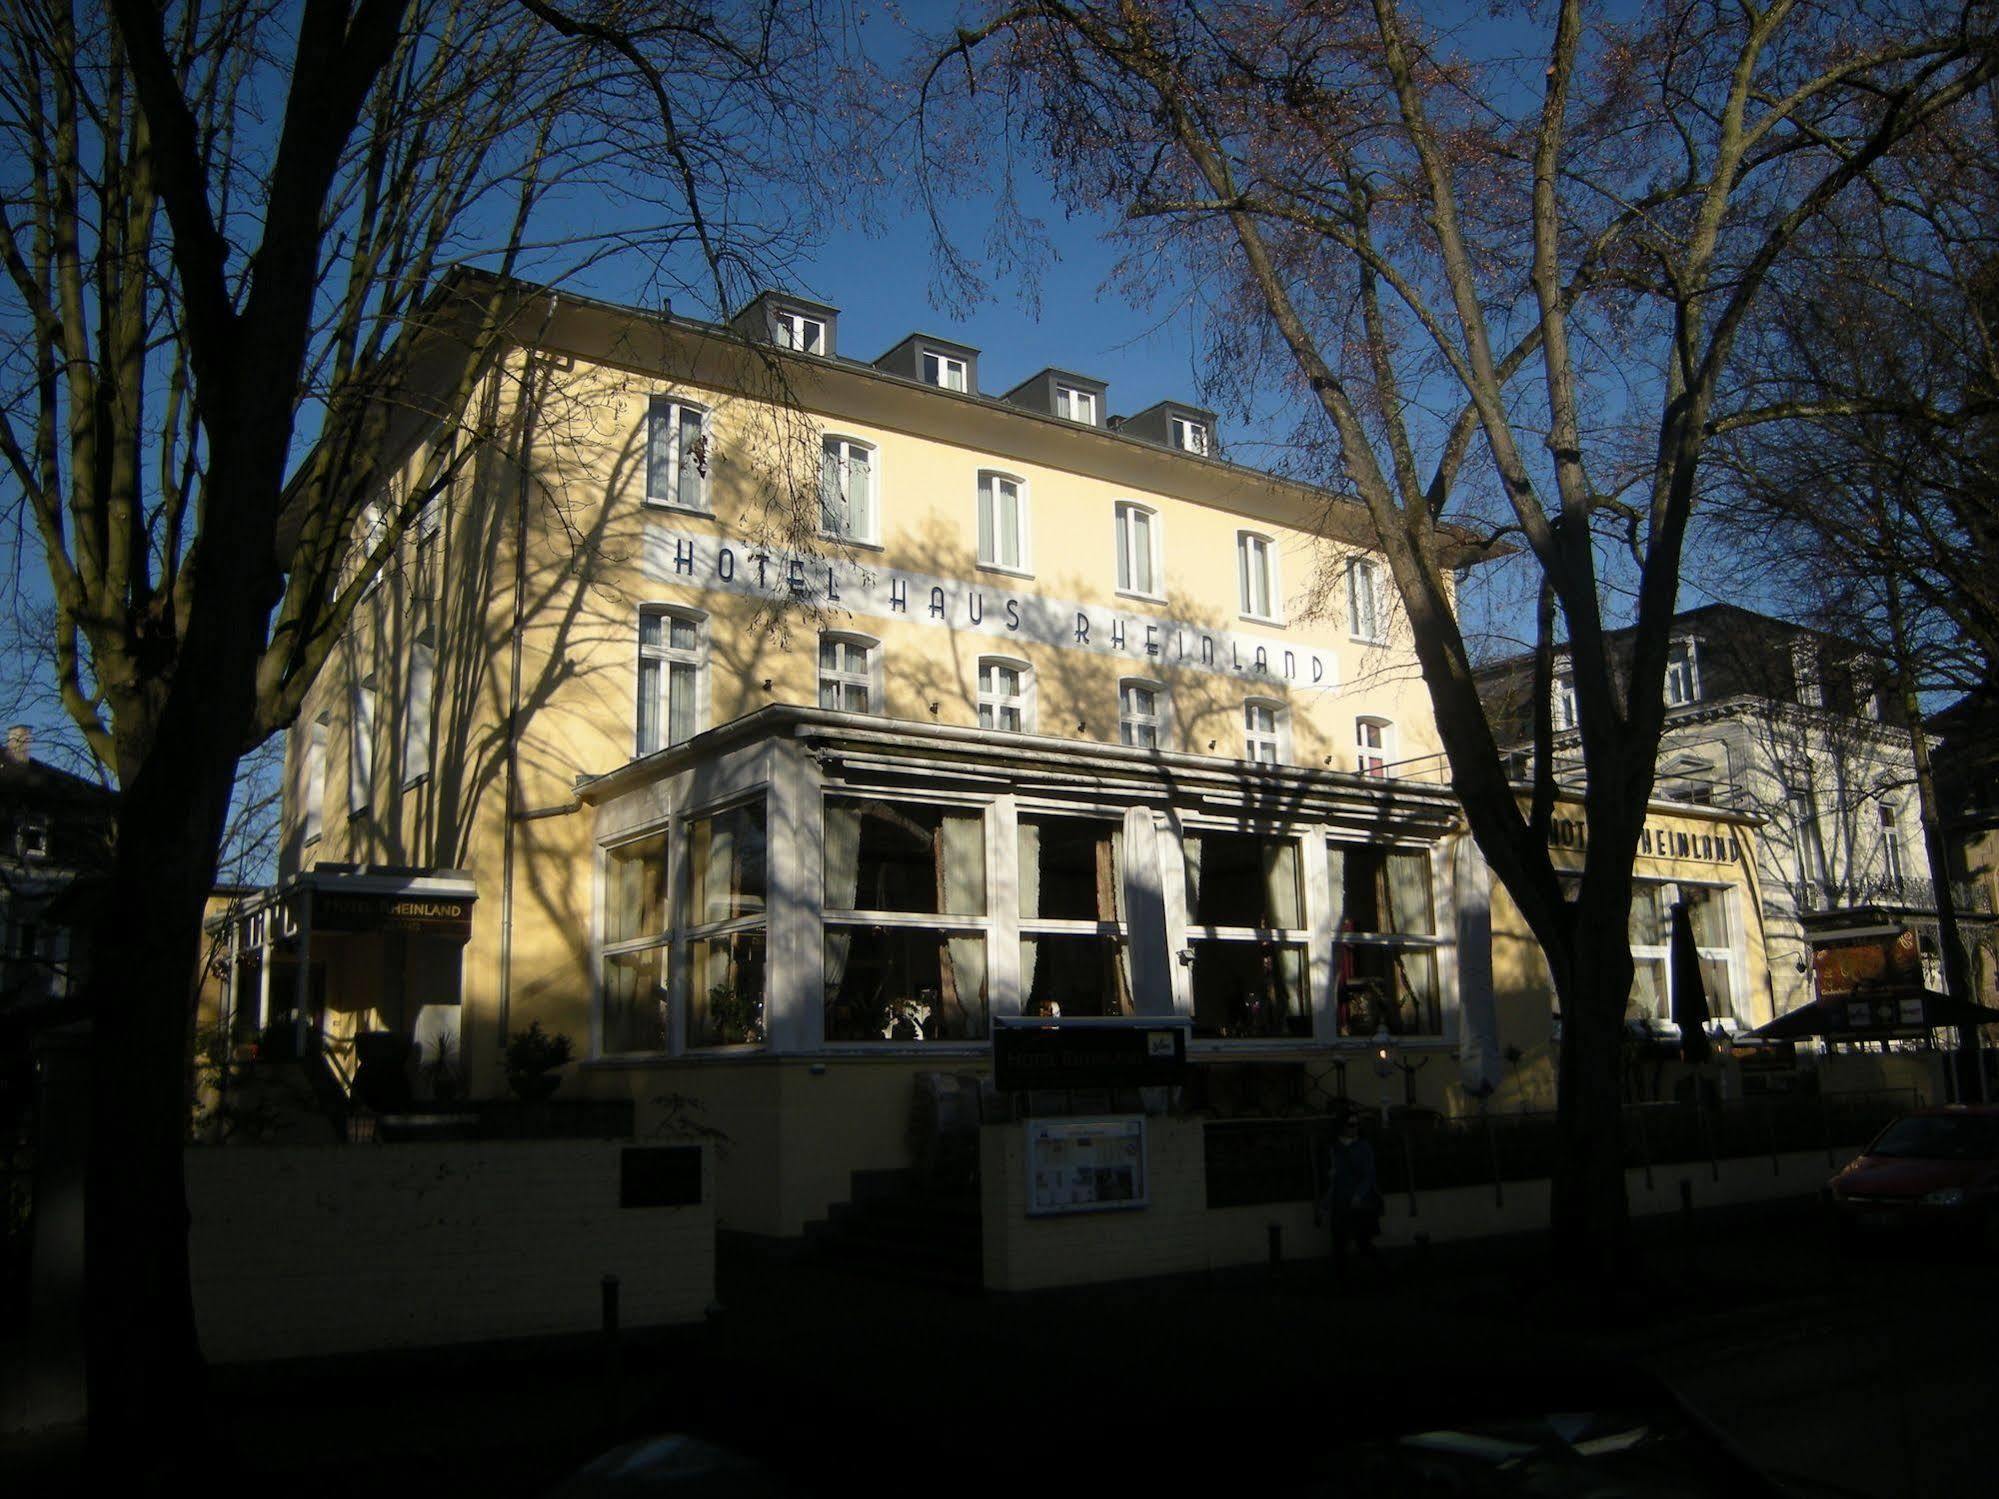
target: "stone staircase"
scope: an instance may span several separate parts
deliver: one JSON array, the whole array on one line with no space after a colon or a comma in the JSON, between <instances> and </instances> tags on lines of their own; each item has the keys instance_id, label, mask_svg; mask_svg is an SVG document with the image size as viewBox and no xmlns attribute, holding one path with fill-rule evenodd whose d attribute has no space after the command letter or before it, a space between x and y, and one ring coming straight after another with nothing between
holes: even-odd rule
<instances>
[{"instance_id":1,"label":"stone staircase","mask_svg":"<svg viewBox=\"0 0 1999 1499\"><path fill-rule=\"evenodd\" d=\"M924 1190L913 1172L897 1170L854 1171L849 1201L833 1205L826 1219L807 1226L807 1244L818 1261L874 1277L973 1292L982 1289L982 1240L980 1200L976 1189Z\"/></svg>"}]
</instances>

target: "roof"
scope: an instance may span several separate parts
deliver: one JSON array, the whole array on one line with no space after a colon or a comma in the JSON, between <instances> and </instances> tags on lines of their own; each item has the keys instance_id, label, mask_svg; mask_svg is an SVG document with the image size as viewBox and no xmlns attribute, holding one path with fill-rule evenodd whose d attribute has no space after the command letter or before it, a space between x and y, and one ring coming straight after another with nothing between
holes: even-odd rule
<instances>
[{"instance_id":1,"label":"roof","mask_svg":"<svg viewBox=\"0 0 1999 1499\"><path fill-rule=\"evenodd\" d=\"M0 799L75 807L96 807L109 812L117 803L117 792L96 782L31 758L24 762L0 758Z\"/></svg>"}]
</instances>

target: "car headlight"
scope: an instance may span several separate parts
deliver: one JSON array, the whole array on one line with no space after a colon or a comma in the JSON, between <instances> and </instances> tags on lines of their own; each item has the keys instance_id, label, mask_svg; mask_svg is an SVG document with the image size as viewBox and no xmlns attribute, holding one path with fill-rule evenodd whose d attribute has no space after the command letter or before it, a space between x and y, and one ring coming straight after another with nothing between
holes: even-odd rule
<instances>
[{"instance_id":1,"label":"car headlight","mask_svg":"<svg viewBox=\"0 0 1999 1499\"><path fill-rule=\"evenodd\" d=\"M1923 1195L1920 1200L1923 1205L1941 1207L1961 1207L1965 1200L1965 1189L1954 1187L1932 1191Z\"/></svg>"}]
</instances>

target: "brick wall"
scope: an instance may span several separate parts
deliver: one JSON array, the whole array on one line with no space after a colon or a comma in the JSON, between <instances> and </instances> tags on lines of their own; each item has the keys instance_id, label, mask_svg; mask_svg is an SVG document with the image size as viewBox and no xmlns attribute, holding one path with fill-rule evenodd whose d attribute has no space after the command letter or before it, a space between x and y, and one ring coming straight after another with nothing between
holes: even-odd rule
<instances>
[{"instance_id":1,"label":"brick wall","mask_svg":"<svg viewBox=\"0 0 1999 1499\"><path fill-rule=\"evenodd\" d=\"M591 1140L200 1149L187 1152L193 1293L204 1351L218 1363L590 1331L601 1325L601 1282L606 1273L619 1276L622 1325L636 1327L699 1319L714 1298L713 1157L703 1149L701 1203L695 1206L620 1208L621 1143Z\"/></svg>"}]
</instances>

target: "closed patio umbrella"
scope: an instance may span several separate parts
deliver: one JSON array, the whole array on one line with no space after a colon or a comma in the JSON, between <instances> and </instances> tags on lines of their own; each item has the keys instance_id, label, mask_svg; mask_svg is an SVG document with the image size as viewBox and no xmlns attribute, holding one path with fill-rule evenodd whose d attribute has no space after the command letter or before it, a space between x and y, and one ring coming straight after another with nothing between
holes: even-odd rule
<instances>
[{"instance_id":1,"label":"closed patio umbrella","mask_svg":"<svg viewBox=\"0 0 1999 1499\"><path fill-rule=\"evenodd\" d=\"M1681 1055L1686 1062L1696 1064L1706 1061L1712 1050L1707 1031L1710 1015L1688 904L1677 900L1672 904L1670 918L1669 960L1672 1013L1681 1034Z\"/></svg>"}]
</instances>

